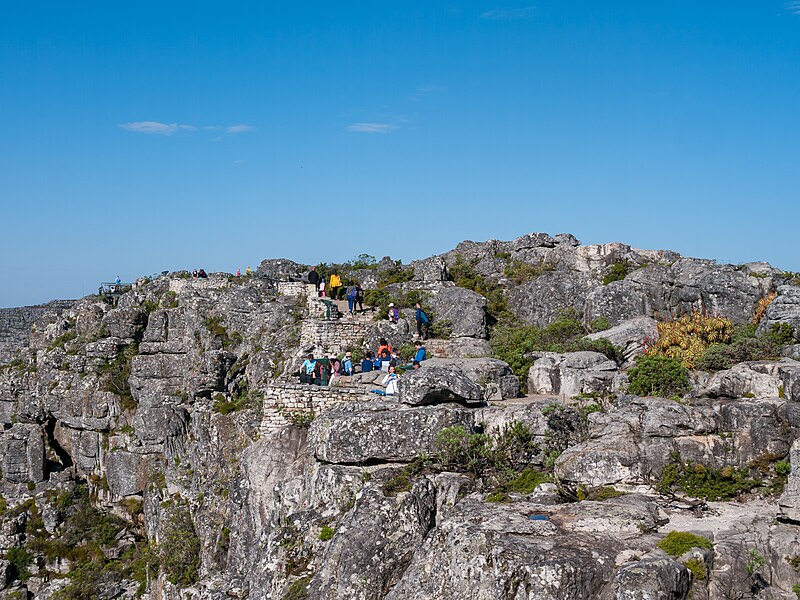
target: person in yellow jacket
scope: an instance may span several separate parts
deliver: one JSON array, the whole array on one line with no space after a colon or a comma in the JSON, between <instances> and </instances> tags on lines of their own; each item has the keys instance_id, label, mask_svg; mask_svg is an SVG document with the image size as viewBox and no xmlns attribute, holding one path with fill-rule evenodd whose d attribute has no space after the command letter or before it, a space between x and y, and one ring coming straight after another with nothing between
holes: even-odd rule
<instances>
[{"instance_id":1,"label":"person in yellow jacket","mask_svg":"<svg viewBox=\"0 0 800 600\"><path fill-rule=\"evenodd\" d=\"M341 279L339 275L334 273L330 276L329 289L330 294L329 294L332 299L338 299L338 290L341 286Z\"/></svg>"}]
</instances>

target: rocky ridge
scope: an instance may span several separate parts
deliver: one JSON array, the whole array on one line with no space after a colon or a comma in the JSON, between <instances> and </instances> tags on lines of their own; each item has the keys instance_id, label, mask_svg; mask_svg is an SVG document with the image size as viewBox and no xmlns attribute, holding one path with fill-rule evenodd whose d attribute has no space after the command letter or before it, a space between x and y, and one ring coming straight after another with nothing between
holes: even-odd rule
<instances>
[{"instance_id":1,"label":"rocky ridge","mask_svg":"<svg viewBox=\"0 0 800 600\"><path fill-rule=\"evenodd\" d=\"M263 261L253 278L214 274L202 281L179 272L140 282L117 300L95 296L38 311L29 331L24 316L0 374L1 595L7 598L143 598L388 599L796 598L800 592L800 362L800 290L796 276L761 262L735 266L616 244L582 246L574 236L537 233L510 241L464 242L448 253L404 265L388 259L342 267L343 277L359 280L377 306L391 298L404 302L401 323L345 317L324 323L311 290L300 282L307 267L285 259ZM682 393L672 398L630 394L631 368L659 334L658 323L687 313L714 314L742 324L751 323L760 304L764 307L751 346L780 332L783 358L736 361L712 372L692 371ZM383 336L398 348L414 339L412 300L423 300L436 327L435 354L419 371L402 374L397 398L369 396L380 380L370 372L339 380L342 395L292 383L304 353L329 354L331 334L356 353ZM554 336L553 323L571 327L577 350L528 348L497 358L501 328ZM670 543L670 530L686 543Z\"/></svg>"}]
</instances>

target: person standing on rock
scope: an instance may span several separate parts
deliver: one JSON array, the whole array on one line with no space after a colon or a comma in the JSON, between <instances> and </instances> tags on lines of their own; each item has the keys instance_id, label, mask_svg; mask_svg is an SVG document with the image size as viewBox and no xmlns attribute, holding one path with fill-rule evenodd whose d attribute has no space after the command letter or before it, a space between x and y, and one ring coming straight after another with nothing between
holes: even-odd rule
<instances>
[{"instance_id":1,"label":"person standing on rock","mask_svg":"<svg viewBox=\"0 0 800 600\"><path fill-rule=\"evenodd\" d=\"M306 359L303 363L300 373L300 383L311 384L315 383L315 376L316 362L314 359L313 354L308 354Z\"/></svg>"},{"instance_id":2,"label":"person standing on rock","mask_svg":"<svg viewBox=\"0 0 800 600\"><path fill-rule=\"evenodd\" d=\"M361 284L356 284L356 302L358 305L359 310L362 314L364 311L363 305L364 297L364 291L360 285Z\"/></svg>"},{"instance_id":3,"label":"person standing on rock","mask_svg":"<svg viewBox=\"0 0 800 600\"><path fill-rule=\"evenodd\" d=\"M326 297L326 284L324 279L320 279L318 285L318 293L319 297L324 298Z\"/></svg>"},{"instance_id":4,"label":"person standing on rock","mask_svg":"<svg viewBox=\"0 0 800 600\"><path fill-rule=\"evenodd\" d=\"M204 269L202 268L201 268L198 273L198 277L201 278L208 278L208 276Z\"/></svg>"},{"instance_id":5,"label":"person standing on rock","mask_svg":"<svg viewBox=\"0 0 800 600\"><path fill-rule=\"evenodd\" d=\"M329 287L329 294L332 300L336 300L337 298L338 290L341 286L341 277L335 273L330 276Z\"/></svg>"},{"instance_id":6,"label":"person standing on rock","mask_svg":"<svg viewBox=\"0 0 800 600\"><path fill-rule=\"evenodd\" d=\"M354 315L354 311L357 295L357 290L355 285L351 285L346 288L346 297L348 304L349 315L352 317Z\"/></svg>"},{"instance_id":7,"label":"person standing on rock","mask_svg":"<svg viewBox=\"0 0 800 600\"><path fill-rule=\"evenodd\" d=\"M320 283L320 277L318 272L316 271L316 267L312 266L309 272L307 277L309 284L313 284L318 292L319 291Z\"/></svg>"},{"instance_id":8,"label":"person standing on rock","mask_svg":"<svg viewBox=\"0 0 800 600\"><path fill-rule=\"evenodd\" d=\"M421 303L417 302L416 305L416 309L415 318L417 327L418 335L421 339L426 339L429 334L429 327L430 321L428 316L422 308Z\"/></svg>"}]
</instances>

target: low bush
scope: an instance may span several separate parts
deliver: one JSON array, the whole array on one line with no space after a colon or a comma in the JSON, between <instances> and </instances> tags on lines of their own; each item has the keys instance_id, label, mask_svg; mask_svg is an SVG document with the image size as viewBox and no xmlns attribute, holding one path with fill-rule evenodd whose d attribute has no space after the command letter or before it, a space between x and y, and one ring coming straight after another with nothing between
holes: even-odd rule
<instances>
[{"instance_id":1,"label":"low bush","mask_svg":"<svg viewBox=\"0 0 800 600\"><path fill-rule=\"evenodd\" d=\"M718 469L704 466L698 463L683 463L677 453L670 456L670 462L663 468L660 478L656 487L659 493L671 493L675 491L680 491L692 497L701 498L711 501L730 500L762 484L760 480L751 478L748 470L729 466Z\"/></svg>"},{"instance_id":2,"label":"low bush","mask_svg":"<svg viewBox=\"0 0 800 600\"><path fill-rule=\"evenodd\" d=\"M782 346L787 343L792 343L792 338L787 335L788 331L783 327L784 323L775 323L765 335L756 337L756 324L740 324L733 327L731 338L728 343L717 343L708 346L701 357L696 362L695 367L700 370L707 371L717 371L727 369L740 362L762 360L776 360L780 358Z\"/></svg>"},{"instance_id":3,"label":"low bush","mask_svg":"<svg viewBox=\"0 0 800 600\"><path fill-rule=\"evenodd\" d=\"M185 587L195 583L199 580L200 557L201 548L188 507L179 503L173 507L161 537L160 552L160 562L168 581L174 585Z\"/></svg>"},{"instance_id":4,"label":"low bush","mask_svg":"<svg viewBox=\"0 0 800 600\"><path fill-rule=\"evenodd\" d=\"M608 272L603 279L603 284L607 285L612 282L623 280L631 270L631 265L629 261L625 260L617 261L612 264Z\"/></svg>"},{"instance_id":5,"label":"low bush","mask_svg":"<svg viewBox=\"0 0 800 600\"><path fill-rule=\"evenodd\" d=\"M333 538L334 533L334 529L329 526L325 525L321 529L318 537L320 541L328 541Z\"/></svg>"},{"instance_id":6,"label":"low bush","mask_svg":"<svg viewBox=\"0 0 800 600\"><path fill-rule=\"evenodd\" d=\"M663 550L671 556L678 557L682 555L693 548L708 549L713 548L713 543L705 537L687 532L671 531L657 544L657 547Z\"/></svg>"},{"instance_id":7,"label":"low bush","mask_svg":"<svg viewBox=\"0 0 800 600\"><path fill-rule=\"evenodd\" d=\"M688 371L678 359L656 355L648 354L636 358L636 365L628 371L629 383L628 392L641 396L653 396L670 397L676 395L680 396L688 392L691 388L689 380Z\"/></svg>"},{"instance_id":8,"label":"low bush","mask_svg":"<svg viewBox=\"0 0 800 600\"><path fill-rule=\"evenodd\" d=\"M707 568L705 563L703 560L696 558L688 558L683 564L692 574L692 579L694 580L701 581L707 579Z\"/></svg>"}]
</instances>

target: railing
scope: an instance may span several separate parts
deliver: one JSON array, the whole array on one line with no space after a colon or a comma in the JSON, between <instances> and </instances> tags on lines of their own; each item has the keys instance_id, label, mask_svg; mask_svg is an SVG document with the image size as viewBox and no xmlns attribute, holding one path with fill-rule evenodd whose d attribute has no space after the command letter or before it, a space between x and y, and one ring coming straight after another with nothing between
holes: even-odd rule
<instances>
[{"instance_id":1,"label":"railing","mask_svg":"<svg viewBox=\"0 0 800 600\"><path fill-rule=\"evenodd\" d=\"M131 290L133 285L132 283L114 282L101 282L98 291L99 295L119 295Z\"/></svg>"}]
</instances>

